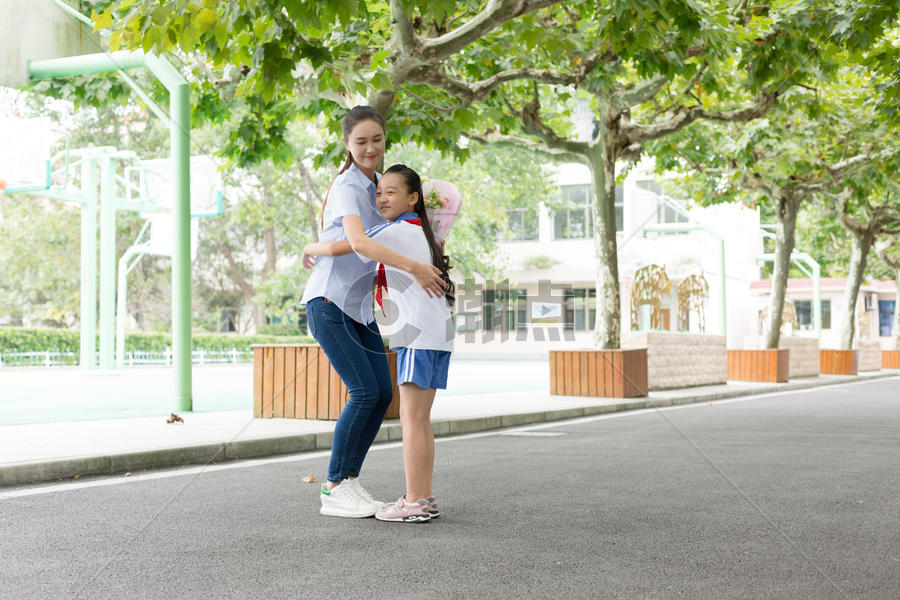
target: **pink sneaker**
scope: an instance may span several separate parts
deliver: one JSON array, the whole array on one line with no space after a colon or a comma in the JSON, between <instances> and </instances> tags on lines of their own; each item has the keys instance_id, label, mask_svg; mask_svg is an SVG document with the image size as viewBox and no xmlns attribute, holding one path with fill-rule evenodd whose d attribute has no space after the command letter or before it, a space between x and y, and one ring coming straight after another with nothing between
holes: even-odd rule
<instances>
[{"instance_id":1,"label":"pink sneaker","mask_svg":"<svg viewBox=\"0 0 900 600\"><path fill-rule=\"evenodd\" d=\"M396 503L386 506L383 510L379 511L375 514L376 519L384 521L409 522L426 522L432 518L427 509L427 503L424 499L417 502L407 502L402 496Z\"/></svg>"}]
</instances>

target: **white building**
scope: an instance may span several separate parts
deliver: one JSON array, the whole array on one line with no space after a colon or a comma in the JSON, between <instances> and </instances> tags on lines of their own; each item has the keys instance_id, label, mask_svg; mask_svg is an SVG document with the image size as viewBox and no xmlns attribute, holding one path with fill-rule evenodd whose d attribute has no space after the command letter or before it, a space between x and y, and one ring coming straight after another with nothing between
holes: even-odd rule
<instances>
[{"instance_id":1,"label":"white building","mask_svg":"<svg viewBox=\"0 0 900 600\"><path fill-rule=\"evenodd\" d=\"M486 345L511 344L513 339L527 338L527 347L541 352L548 347L590 347L595 316L596 270L590 205L593 194L589 169L577 163L559 166L556 178L565 207L552 210L542 203L531 209L510 210L510 236L499 245L509 260L509 287L481 291L481 305L465 294L458 307L458 329L469 334L458 339L457 351L487 351ZM671 293L662 299L662 329L677 331L677 285L689 275L702 273L709 285L705 332L722 333L725 325L729 347L741 347L744 336L755 331L755 304L749 293L751 283L760 279L760 267L756 258L764 252L758 211L732 203L708 207L688 207L686 202L670 199L646 167L632 169L616 191L616 208L623 332L631 329L631 283L637 269L653 264L663 266L672 284ZM553 340L545 331L553 320L550 305L557 301L561 307L560 319L574 335L574 341ZM649 230L659 225L692 230L660 233ZM640 330L649 329L649 310L641 309ZM723 301L721 266L724 262L727 301ZM697 319L692 316L687 330L698 331ZM549 282L551 290L540 290L540 282ZM543 310L551 317L535 323ZM511 340L501 340L504 328Z\"/></svg>"},{"instance_id":2,"label":"white building","mask_svg":"<svg viewBox=\"0 0 900 600\"><path fill-rule=\"evenodd\" d=\"M892 281L865 280L861 285L856 304L857 339L879 340L882 349L893 349L893 321L896 293L896 283ZM838 348L838 330L845 313L844 292L848 278L822 278L820 282L820 295L822 320L820 342L821 348ZM804 337L816 337L812 315L813 291L813 279L791 279L787 284L786 300L793 302L797 314L798 330L790 333ZM750 288L755 314L759 315L767 306L770 296L771 280L754 281ZM757 333L762 333L761 321L757 321ZM791 329L793 325L785 325L785 329Z\"/></svg>"}]
</instances>

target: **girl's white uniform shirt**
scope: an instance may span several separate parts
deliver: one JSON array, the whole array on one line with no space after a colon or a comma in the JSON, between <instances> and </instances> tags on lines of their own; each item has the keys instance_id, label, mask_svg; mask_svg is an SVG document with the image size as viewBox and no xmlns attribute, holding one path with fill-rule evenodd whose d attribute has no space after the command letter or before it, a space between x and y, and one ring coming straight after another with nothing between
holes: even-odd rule
<instances>
[{"instance_id":1,"label":"girl's white uniform shirt","mask_svg":"<svg viewBox=\"0 0 900 600\"><path fill-rule=\"evenodd\" d=\"M302 306L315 297L324 297L336 304L344 313L361 324L368 324L374 320L371 299L371 288L374 275L372 262L351 253L340 257L318 257L313 271L306 285L301 301ZM352 163L349 168L337 176L329 192L324 211L324 222L319 241L340 241L348 239L341 220L343 216L354 214L360 216L365 230L387 222L376 209L375 200L376 185Z\"/></svg>"},{"instance_id":2,"label":"girl's white uniform shirt","mask_svg":"<svg viewBox=\"0 0 900 600\"><path fill-rule=\"evenodd\" d=\"M455 331L452 315L445 297L430 297L418 282L407 272L385 265L385 271L388 290L383 296L383 309L375 305L376 316L381 334L389 336L389 347L393 349L401 347L445 351L452 351ZM366 235L378 241L394 251L416 261L428 264L432 263L431 253L422 227L401 219L418 217L414 213L407 213L395 221L368 229Z\"/></svg>"}]
</instances>

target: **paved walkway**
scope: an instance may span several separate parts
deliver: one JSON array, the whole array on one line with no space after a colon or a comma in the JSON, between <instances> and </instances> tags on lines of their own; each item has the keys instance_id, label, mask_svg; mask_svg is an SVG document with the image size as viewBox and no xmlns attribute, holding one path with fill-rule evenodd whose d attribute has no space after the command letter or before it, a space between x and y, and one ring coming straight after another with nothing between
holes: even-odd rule
<instances>
[{"instance_id":1,"label":"paved walkway","mask_svg":"<svg viewBox=\"0 0 900 600\"><path fill-rule=\"evenodd\" d=\"M26 424L0 427L0 485L16 485L91 475L106 475L154 468L208 463L330 448L334 422L286 419L253 419L250 409L222 411L183 413L184 423L167 424L164 416ZM823 376L796 380L786 384L735 383L651 393L649 397L628 400L553 396L542 390L525 390L476 394L438 395L432 414L436 436L444 436L611 412L694 403L768 392L778 392L845 383L873 378L898 377L897 371L862 373L856 378ZM386 421L375 442L401 439L399 421Z\"/></svg>"}]
</instances>

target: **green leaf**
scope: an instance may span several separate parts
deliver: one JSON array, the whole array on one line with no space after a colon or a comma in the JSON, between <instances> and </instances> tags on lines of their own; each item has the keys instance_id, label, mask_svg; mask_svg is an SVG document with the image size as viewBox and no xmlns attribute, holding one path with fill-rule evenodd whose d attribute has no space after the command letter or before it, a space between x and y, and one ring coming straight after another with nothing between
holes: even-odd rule
<instances>
[{"instance_id":1,"label":"green leaf","mask_svg":"<svg viewBox=\"0 0 900 600\"><path fill-rule=\"evenodd\" d=\"M377 89L381 90L394 91L394 86L389 75L384 71L377 71L371 79L371 84Z\"/></svg>"},{"instance_id":2,"label":"green leaf","mask_svg":"<svg viewBox=\"0 0 900 600\"><path fill-rule=\"evenodd\" d=\"M93 32L96 32L101 30L110 28L113 24L112 11L112 6L106 10L100 13L92 11L91 19L94 24Z\"/></svg>"}]
</instances>

